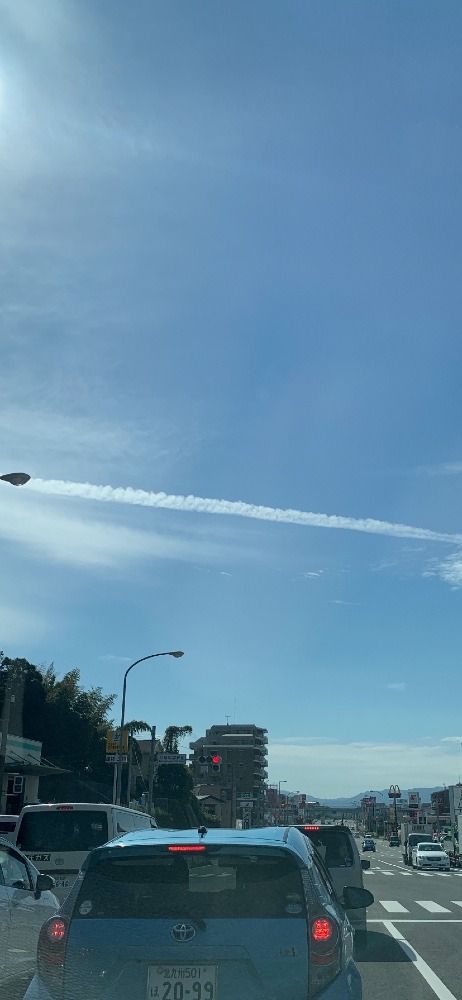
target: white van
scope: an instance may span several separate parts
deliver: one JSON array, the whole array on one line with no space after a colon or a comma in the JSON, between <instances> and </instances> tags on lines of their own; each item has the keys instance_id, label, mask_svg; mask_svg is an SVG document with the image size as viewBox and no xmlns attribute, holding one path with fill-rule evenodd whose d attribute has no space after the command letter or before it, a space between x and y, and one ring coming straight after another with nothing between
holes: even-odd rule
<instances>
[{"instance_id":1,"label":"white van","mask_svg":"<svg viewBox=\"0 0 462 1000\"><path fill-rule=\"evenodd\" d=\"M54 891L60 902L66 897L81 867L91 850L125 833L158 827L155 821L148 813L104 803L68 803L31 804L22 808L12 838L16 845L32 862L42 872L52 875L55 880Z\"/></svg>"}]
</instances>

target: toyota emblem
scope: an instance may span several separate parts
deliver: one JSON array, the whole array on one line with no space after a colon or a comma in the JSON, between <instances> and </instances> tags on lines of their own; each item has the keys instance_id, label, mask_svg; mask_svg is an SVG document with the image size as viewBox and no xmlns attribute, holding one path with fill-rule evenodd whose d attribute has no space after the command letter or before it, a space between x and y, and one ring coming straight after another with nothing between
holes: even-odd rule
<instances>
[{"instance_id":1,"label":"toyota emblem","mask_svg":"<svg viewBox=\"0 0 462 1000\"><path fill-rule=\"evenodd\" d=\"M172 928L171 935L174 940L182 943L190 941L196 936L196 931L192 925L183 923L179 923Z\"/></svg>"}]
</instances>

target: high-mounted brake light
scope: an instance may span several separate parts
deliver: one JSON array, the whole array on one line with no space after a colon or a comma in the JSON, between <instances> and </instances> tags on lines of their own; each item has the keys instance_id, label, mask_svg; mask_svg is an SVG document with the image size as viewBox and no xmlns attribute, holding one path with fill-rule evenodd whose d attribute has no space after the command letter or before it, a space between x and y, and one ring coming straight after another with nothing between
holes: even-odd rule
<instances>
[{"instance_id":1,"label":"high-mounted brake light","mask_svg":"<svg viewBox=\"0 0 462 1000\"><path fill-rule=\"evenodd\" d=\"M320 826L318 825L306 825L302 828L305 830L313 830L315 831L320 830Z\"/></svg>"},{"instance_id":2,"label":"high-mounted brake light","mask_svg":"<svg viewBox=\"0 0 462 1000\"><path fill-rule=\"evenodd\" d=\"M73 811L73 809L74 807L70 805L60 805L62 806L57 806L57 811Z\"/></svg>"},{"instance_id":3,"label":"high-mounted brake light","mask_svg":"<svg viewBox=\"0 0 462 1000\"><path fill-rule=\"evenodd\" d=\"M201 844L202 845L172 845L168 846L168 852L196 852L205 851L206 849L205 845Z\"/></svg>"}]
</instances>

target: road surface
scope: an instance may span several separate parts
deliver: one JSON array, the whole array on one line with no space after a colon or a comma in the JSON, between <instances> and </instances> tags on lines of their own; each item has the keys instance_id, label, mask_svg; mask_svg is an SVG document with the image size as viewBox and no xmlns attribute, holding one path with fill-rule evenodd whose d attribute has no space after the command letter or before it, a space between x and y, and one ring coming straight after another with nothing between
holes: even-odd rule
<instances>
[{"instance_id":1,"label":"road surface","mask_svg":"<svg viewBox=\"0 0 462 1000\"><path fill-rule=\"evenodd\" d=\"M369 1000L462 1000L462 869L447 873L414 871L404 865L400 848L391 848L385 843L378 841L376 854L367 852L361 856L371 860L371 870L364 873L364 885L374 893L375 903L368 910L368 948L358 956L357 963L363 979L363 997Z\"/></svg>"}]
</instances>

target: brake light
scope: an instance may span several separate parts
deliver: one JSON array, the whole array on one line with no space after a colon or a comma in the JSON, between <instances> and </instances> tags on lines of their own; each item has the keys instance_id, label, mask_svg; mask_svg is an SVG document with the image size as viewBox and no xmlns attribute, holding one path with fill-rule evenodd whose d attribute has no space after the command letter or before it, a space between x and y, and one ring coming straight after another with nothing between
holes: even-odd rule
<instances>
[{"instance_id":1,"label":"brake light","mask_svg":"<svg viewBox=\"0 0 462 1000\"><path fill-rule=\"evenodd\" d=\"M323 914L320 914L311 920L309 931L310 975L309 998L313 997L323 990L334 980L341 970L342 958L341 940L337 922Z\"/></svg>"},{"instance_id":2,"label":"brake light","mask_svg":"<svg viewBox=\"0 0 462 1000\"><path fill-rule=\"evenodd\" d=\"M75 808L71 805L64 805L60 806L57 806L57 810L55 811L73 811L73 808Z\"/></svg>"},{"instance_id":3,"label":"brake light","mask_svg":"<svg viewBox=\"0 0 462 1000\"><path fill-rule=\"evenodd\" d=\"M54 917L48 924L46 928L47 936L50 942L55 943L61 942L64 938L66 933L66 925L64 921Z\"/></svg>"},{"instance_id":4,"label":"brake light","mask_svg":"<svg viewBox=\"0 0 462 1000\"><path fill-rule=\"evenodd\" d=\"M332 937L333 929L330 920L318 918L313 922L311 931L313 940L317 942L320 941L327 941Z\"/></svg>"},{"instance_id":5,"label":"brake light","mask_svg":"<svg viewBox=\"0 0 462 1000\"><path fill-rule=\"evenodd\" d=\"M171 845L167 847L169 852L198 852L205 851L205 845Z\"/></svg>"},{"instance_id":6,"label":"brake light","mask_svg":"<svg viewBox=\"0 0 462 1000\"><path fill-rule=\"evenodd\" d=\"M37 961L38 971L50 994L56 1000L61 1000L63 991L64 967L65 953L68 928L68 923L62 917L51 917L42 927L39 935L37 951Z\"/></svg>"},{"instance_id":7,"label":"brake light","mask_svg":"<svg viewBox=\"0 0 462 1000\"><path fill-rule=\"evenodd\" d=\"M316 831L320 830L320 826L318 825L307 825L302 828L305 830L309 830Z\"/></svg>"}]
</instances>

